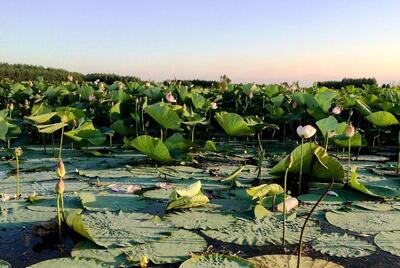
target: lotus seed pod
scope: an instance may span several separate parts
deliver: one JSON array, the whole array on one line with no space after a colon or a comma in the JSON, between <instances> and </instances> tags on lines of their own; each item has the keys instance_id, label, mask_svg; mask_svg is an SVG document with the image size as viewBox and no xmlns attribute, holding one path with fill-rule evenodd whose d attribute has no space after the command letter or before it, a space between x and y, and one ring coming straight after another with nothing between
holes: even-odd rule
<instances>
[{"instance_id":1,"label":"lotus seed pod","mask_svg":"<svg viewBox=\"0 0 400 268\"><path fill-rule=\"evenodd\" d=\"M66 173L64 164L62 160L60 160L57 164L56 171L57 175L60 179L64 178L64 177Z\"/></svg>"},{"instance_id":2,"label":"lotus seed pod","mask_svg":"<svg viewBox=\"0 0 400 268\"><path fill-rule=\"evenodd\" d=\"M286 159L285 165L287 169L290 169L292 166L293 162L293 158L291 154L289 154Z\"/></svg>"},{"instance_id":3,"label":"lotus seed pod","mask_svg":"<svg viewBox=\"0 0 400 268\"><path fill-rule=\"evenodd\" d=\"M350 122L345 131L346 138L347 137L349 137L350 138L354 136L355 134L355 129L351 122Z\"/></svg>"},{"instance_id":4,"label":"lotus seed pod","mask_svg":"<svg viewBox=\"0 0 400 268\"><path fill-rule=\"evenodd\" d=\"M18 157L22 156L23 152L24 151L20 148L22 147L18 147L16 148L15 149L15 155Z\"/></svg>"},{"instance_id":5,"label":"lotus seed pod","mask_svg":"<svg viewBox=\"0 0 400 268\"><path fill-rule=\"evenodd\" d=\"M64 193L65 186L64 181L63 179L60 179L57 183L55 187L55 191L57 194L61 194Z\"/></svg>"}]
</instances>

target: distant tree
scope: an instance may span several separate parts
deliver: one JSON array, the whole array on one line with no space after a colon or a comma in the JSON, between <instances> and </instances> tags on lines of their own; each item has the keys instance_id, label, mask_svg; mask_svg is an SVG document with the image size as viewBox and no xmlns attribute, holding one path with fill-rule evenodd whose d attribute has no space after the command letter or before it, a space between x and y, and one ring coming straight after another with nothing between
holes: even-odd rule
<instances>
[{"instance_id":1,"label":"distant tree","mask_svg":"<svg viewBox=\"0 0 400 268\"><path fill-rule=\"evenodd\" d=\"M340 81L323 81L315 83L317 84L317 85L322 87L322 86L335 89L340 89L347 86L363 87L363 85L367 85L376 86L378 85L377 80L374 78L344 78Z\"/></svg>"}]
</instances>

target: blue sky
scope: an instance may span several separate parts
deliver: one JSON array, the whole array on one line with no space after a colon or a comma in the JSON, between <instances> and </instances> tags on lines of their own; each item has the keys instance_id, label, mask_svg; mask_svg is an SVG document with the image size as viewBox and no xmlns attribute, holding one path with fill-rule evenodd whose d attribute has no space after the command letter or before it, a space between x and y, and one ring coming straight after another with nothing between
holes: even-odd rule
<instances>
[{"instance_id":1,"label":"blue sky","mask_svg":"<svg viewBox=\"0 0 400 268\"><path fill-rule=\"evenodd\" d=\"M349 77L374 76L381 82L400 81L400 1L394 0L345 1L289 0L285 1L255 0L242 1L236 0L140 0L71 0L67 1L35 0L0 0L0 62L37 64L84 72L112 72L129 75L135 75L145 79L163 80L168 78L193 79L217 79L224 72L236 82L266 82L299 81L304 84L309 84L313 81Z\"/></svg>"}]
</instances>

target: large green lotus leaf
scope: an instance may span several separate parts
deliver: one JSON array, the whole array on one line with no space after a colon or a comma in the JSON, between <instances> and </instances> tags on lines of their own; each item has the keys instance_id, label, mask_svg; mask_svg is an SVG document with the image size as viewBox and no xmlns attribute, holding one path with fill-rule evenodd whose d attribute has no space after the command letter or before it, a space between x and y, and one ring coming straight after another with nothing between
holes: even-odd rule
<instances>
[{"instance_id":1,"label":"large green lotus leaf","mask_svg":"<svg viewBox=\"0 0 400 268\"><path fill-rule=\"evenodd\" d=\"M326 213L326 218L331 224L346 230L355 231L353 232L372 234L382 231L389 231L400 230L400 225L398 224L400 221L400 212L394 211L383 212L373 211L369 211L362 210L358 211L344 212L339 211L329 212Z\"/></svg>"},{"instance_id":2,"label":"large green lotus leaf","mask_svg":"<svg viewBox=\"0 0 400 268\"><path fill-rule=\"evenodd\" d=\"M360 257L367 256L372 254L376 251L376 247L366 241L346 234L334 233L328 234L323 234L317 237L312 243L312 248L315 250L327 255L339 257Z\"/></svg>"},{"instance_id":3,"label":"large green lotus leaf","mask_svg":"<svg viewBox=\"0 0 400 268\"><path fill-rule=\"evenodd\" d=\"M60 123L56 123L52 124L40 125L35 126L37 127L39 132L42 133L49 134L53 133L58 130L62 128L63 124L65 126L68 124Z\"/></svg>"},{"instance_id":4,"label":"large green lotus leaf","mask_svg":"<svg viewBox=\"0 0 400 268\"><path fill-rule=\"evenodd\" d=\"M328 139L336 134L335 131L338 124L338 122L335 117L331 116L328 117L323 119L322 119L316 122L316 124L320 130L324 138L325 140L328 133Z\"/></svg>"},{"instance_id":5,"label":"large green lotus leaf","mask_svg":"<svg viewBox=\"0 0 400 268\"><path fill-rule=\"evenodd\" d=\"M106 139L105 135L99 130L94 127L92 122L86 122L78 128L67 132L65 132L65 135L73 140L77 142L85 142L87 141L93 145L100 145L104 143Z\"/></svg>"},{"instance_id":6,"label":"large green lotus leaf","mask_svg":"<svg viewBox=\"0 0 400 268\"><path fill-rule=\"evenodd\" d=\"M55 268L109 268L114 267L107 264L92 259L74 258L68 257L66 258L59 258L47 260L28 266L28 268L50 268L48 267Z\"/></svg>"},{"instance_id":7,"label":"large green lotus leaf","mask_svg":"<svg viewBox=\"0 0 400 268\"><path fill-rule=\"evenodd\" d=\"M360 133L357 132L353 137L349 138L343 134L336 136L334 140L335 144L341 147L349 148L348 147L350 141L351 147L362 147L367 145L366 140L362 137Z\"/></svg>"},{"instance_id":8,"label":"large green lotus leaf","mask_svg":"<svg viewBox=\"0 0 400 268\"><path fill-rule=\"evenodd\" d=\"M395 189L383 186L373 185L363 184L358 181L357 177L357 173L355 167L352 167L350 179L348 183L349 186L356 190L371 196L383 198L396 198L400 196L400 191Z\"/></svg>"},{"instance_id":9,"label":"large green lotus leaf","mask_svg":"<svg viewBox=\"0 0 400 268\"><path fill-rule=\"evenodd\" d=\"M390 232L381 232L377 235L375 236L374 241L377 246L381 249L392 254L392 255L399 256L400 258L400 231L394 231Z\"/></svg>"},{"instance_id":10,"label":"large green lotus leaf","mask_svg":"<svg viewBox=\"0 0 400 268\"><path fill-rule=\"evenodd\" d=\"M362 100L358 99L356 100L356 104L355 106L358 111L359 111L362 116L367 116L371 114L372 114L370 107L364 102Z\"/></svg>"},{"instance_id":11,"label":"large green lotus leaf","mask_svg":"<svg viewBox=\"0 0 400 268\"><path fill-rule=\"evenodd\" d=\"M65 214L65 219L66 223L71 229L99 245L107 248L120 246L121 247L125 247L133 245L133 244L153 242L169 235L174 229L167 224L158 220L153 216L149 214L137 213L125 213L121 212L117 213L107 212L100 212L85 214L81 214L81 211L67 211Z\"/></svg>"},{"instance_id":12,"label":"large green lotus leaf","mask_svg":"<svg viewBox=\"0 0 400 268\"><path fill-rule=\"evenodd\" d=\"M358 201L351 204L360 208L361 208L373 211L388 211L393 210L393 208L392 204L388 203L373 201Z\"/></svg>"},{"instance_id":13,"label":"large green lotus leaf","mask_svg":"<svg viewBox=\"0 0 400 268\"><path fill-rule=\"evenodd\" d=\"M335 179L335 181L343 181L344 175L344 170L342 166L339 161L335 157L329 156L325 149L319 146L314 149L314 154L316 157L317 161L314 161L314 164L312 168L311 174L312 178L319 179L324 181L328 180Z\"/></svg>"},{"instance_id":14,"label":"large green lotus leaf","mask_svg":"<svg viewBox=\"0 0 400 268\"><path fill-rule=\"evenodd\" d=\"M128 194L116 194L102 193L96 194L89 192L81 192L80 197L83 207L91 211L116 211L121 210L125 212L132 212L146 207L151 203L139 197L134 195Z\"/></svg>"},{"instance_id":15,"label":"large green lotus leaf","mask_svg":"<svg viewBox=\"0 0 400 268\"><path fill-rule=\"evenodd\" d=\"M201 94L197 93L191 93L191 97L192 101L193 104L196 109L201 109L204 105L206 100Z\"/></svg>"},{"instance_id":16,"label":"large green lotus leaf","mask_svg":"<svg viewBox=\"0 0 400 268\"><path fill-rule=\"evenodd\" d=\"M301 147L303 147L303 175L305 175L310 174L312 166L314 156L314 152L318 145L314 143L310 142L308 143L304 143L303 146L300 145L295 148L291 153L293 161L292 164L291 168L289 169L289 173L299 173L300 169L301 157ZM284 173L286 169L286 158L284 158L277 164L271 169L270 173L274 175L279 175Z\"/></svg>"},{"instance_id":17,"label":"large green lotus leaf","mask_svg":"<svg viewBox=\"0 0 400 268\"><path fill-rule=\"evenodd\" d=\"M296 255L264 255L260 256L254 257L247 259L255 264L257 268L275 268L279 267L286 268L297 268L297 264L298 256ZM313 259L306 256L302 256L300 264L300 268L343 268L343 266L326 260L320 259Z\"/></svg>"},{"instance_id":18,"label":"large green lotus leaf","mask_svg":"<svg viewBox=\"0 0 400 268\"><path fill-rule=\"evenodd\" d=\"M206 268L210 267L217 268L223 268L227 267L234 268L255 268L256 266L252 263L242 258L235 256L230 256L218 254L212 254L208 255L202 256L197 256L183 262L178 268Z\"/></svg>"},{"instance_id":19,"label":"large green lotus leaf","mask_svg":"<svg viewBox=\"0 0 400 268\"><path fill-rule=\"evenodd\" d=\"M7 261L3 260L0 259L0 268L11 268L11 263L10 265Z\"/></svg>"},{"instance_id":20,"label":"large green lotus leaf","mask_svg":"<svg viewBox=\"0 0 400 268\"><path fill-rule=\"evenodd\" d=\"M248 136L252 134L253 134L253 132L250 127L246 124L245 120L239 115L234 113L222 112L215 114L215 118L224 130L229 136Z\"/></svg>"},{"instance_id":21,"label":"large green lotus leaf","mask_svg":"<svg viewBox=\"0 0 400 268\"><path fill-rule=\"evenodd\" d=\"M186 151L189 147L189 143L188 142L183 136L181 133L174 133L174 134L166 139L164 143L165 143L166 147L170 150Z\"/></svg>"},{"instance_id":22,"label":"large green lotus leaf","mask_svg":"<svg viewBox=\"0 0 400 268\"><path fill-rule=\"evenodd\" d=\"M381 127L385 127L399 124L399 122L394 115L389 112L385 111L377 111L379 112L375 112L365 117L366 119L376 126Z\"/></svg>"},{"instance_id":23,"label":"large green lotus leaf","mask_svg":"<svg viewBox=\"0 0 400 268\"><path fill-rule=\"evenodd\" d=\"M48 113L38 115L28 116L23 117L28 120L37 124L43 124L47 122L58 113L56 112L52 112Z\"/></svg>"},{"instance_id":24,"label":"large green lotus leaf","mask_svg":"<svg viewBox=\"0 0 400 268\"><path fill-rule=\"evenodd\" d=\"M4 209L0 212L0 228L19 228L22 226L28 226L33 225L38 223L52 220L56 217L56 213L50 212L42 212L32 211L22 207L18 208L14 208Z\"/></svg>"},{"instance_id":25,"label":"large green lotus leaf","mask_svg":"<svg viewBox=\"0 0 400 268\"><path fill-rule=\"evenodd\" d=\"M165 144L158 138L154 138L150 136L146 135L142 135L133 139L124 138L124 144L133 147L149 157L153 160L161 162L169 162L173 161L173 160Z\"/></svg>"},{"instance_id":26,"label":"large green lotus leaf","mask_svg":"<svg viewBox=\"0 0 400 268\"><path fill-rule=\"evenodd\" d=\"M0 117L0 139L4 141L6 141L6 137L8 130L8 125L7 121Z\"/></svg>"},{"instance_id":27,"label":"large green lotus leaf","mask_svg":"<svg viewBox=\"0 0 400 268\"><path fill-rule=\"evenodd\" d=\"M107 248L101 247L92 242L87 240L76 243L71 252L71 256L76 258L80 258L93 259L109 265L115 267L127 267L130 265L123 251L129 248L118 247L116 248Z\"/></svg>"},{"instance_id":28,"label":"large green lotus leaf","mask_svg":"<svg viewBox=\"0 0 400 268\"><path fill-rule=\"evenodd\" d=\"M238 219L235 224L215 230L205 230L201 232L214 239L229 243L234 243L240 245L259 246L272 245L270 244L278 245L282 244L282 228L283 222L275 217L271 217L260 220L252 220ZM296 219L286 223L286 230L285 241L289 244L297 244L299 238L302 225L305 221L302 219ZM307 228L307 232L304 233L304 241L310 241L320 234L320 228L314 221L309 221Z\"/></svg>"},{"instance_id":29,"label":"large green lotus leaf","mask_svg":"<svg viewBox=\"0 0 400 268\"><path fill-rule=\"evenodd\" d=\"M148 106L144 108L144 111L148 114L159 124L164 128L168 129L179 130L180 130L181 120L180 116L175 111L170 108L168 104L163 102L159 102Z\"/></svg>"},{"instance_id":30,"label":"large green lotus leaf","mask_svg":"<svg viewBox=\"0 0 400 268\"><path fill-rule=\"evenodd\" d=\"M167 237L151 243L138 245L128 248L125 253L129 261L133 263L138 264L140 260L140 257L146 255L150 259L152 263L156 264L175 263L183 261L189 258L192 253L202 253L207 247L207 243L204 238L197 234L186 230L178 230Z\"/></svg>"},{"instance_id":31,"label":"large green lotus leaf","mask_svg":"<svg viewBox=\"0 0 400 268\"><path fill-rule=\"evenodd\" d=\"M202 206L208 203L209 201L208 197L201 192L194 196L184 196L175 198L171 200L168 204L166 208L166 210L180 209L198 207L198 206Z\"/></svg>"},{"instance_id":32,"label":"large green lotus leaf","mask_svg":"<svg viewBox=\"0 0 400 268\"><path fill-rule=\"evenodd\" d=\"M205 230L210 229L215 229L222 228L228 226L232 224L236 221L235 217L229 214L215 213L211 212L207 212L189 211L191 212L175 213L168 214L165 218L166 221L170 222L173 226L188 229L201 229Z\"/></svg>"},{"instance_id":33,"label":"large green lotus leaf","mask_svg":"<svg viewBox=\"0 0 400 268\"><path fill-rule=\"evenodd\" d=\"M328 113L331 106L332 100L337 96L337 92L332 90L320 90L314 97L319 106L322 110L323 112Z\"/></svg>"},{"instance_id":34,"label":"large green lotus leaf","mask_svg":"<svg viewBox=\"0 0 400 268\"><path fill-rule=\"evenodd\" d=\"M123 136L131 136L135 134L136 133L134 128L126 125L124 120L116 120L111 126L112 129L117 133Z\"/></svg>"}]
</instances>

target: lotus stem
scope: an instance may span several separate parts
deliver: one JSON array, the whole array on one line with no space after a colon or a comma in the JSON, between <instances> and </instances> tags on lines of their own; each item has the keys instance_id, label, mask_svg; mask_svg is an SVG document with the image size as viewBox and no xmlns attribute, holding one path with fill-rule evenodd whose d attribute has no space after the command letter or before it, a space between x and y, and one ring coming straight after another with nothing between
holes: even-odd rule
<instances>
[{"instance_id":1,"label":"lotus stem","mask_svg":"<svg viewBox=\"0 0 400 268\"><path fill-rule=\"evenodd\" d=\"M44 153L45 155L47 153L46 146L45 134L42 134L43 147Z\"/></svg>"},{"instance_id":2,"label":"lotus stem","mask_svg":"<svg viewBox=\"0 0 400 268\"><path fill-rule=\"evenodd\" d=\"M310 212L307 216L302 227L299 241L298 254L297 264L297 268L300 268L301 257L301 253L303 238L304 232L307 224L312 214L321 201L324 199L327 194L331 189L333 185L334 181L334 179L332 179L327 189L324 193L315 204L312 208Z\"/></svg>"},{"instance_id":3,"label":"lotus stem","mask_svg":"<svg viewBox=\"0 0 400 268\"><path fill-rule=\"evenodd\" d=\"M191 130L191 141L194 142L195 129L195 125L194 124Z\"/></svg>"},{"instance_id":4,"label":"lotus stem","mask_svg":"<svg viewBox=\"0 0 400 268\"><path fill-rule=\"evenodd\" d=\"M9 139L7 139L7 149L10 149L11 147L11 140Z\"/></svg>"},{"instance_id":5,"label":"lotus stem","mask_svg":"<svg viewBox=\"0 0 400 268\"><path fill-rule=\"evenodd\" d=\"M58 160L60 161L62 158L62 147L63 143L64 127L64 121L61 129L61 130L60 146L59 147L59 155Z\"/></svg>"},{"instance_id":6,"label":"lotus stem","mask_svg":"<svg viewBox=\"0 0 400 268\"><path fill-rule=\"evenodd\" d=\"M114 136L110 135L109 136L109 147L110 153L112 150L112 137Z\"/></svg>"},{"instance_id":7,"label":"lotus stem","mask_svg":"<svg viewBox=\"0 0 400 268\"><path fill-rule=\"evenodd\" d=\"M348 184L350 178L351 166L351 139L349 139L348 152L348 165L347 180L346 184Z\"/></svg>"},{"instance_id":8,"label":"lotus stem","mask_svg":"<svg viewBox=\"0 0 400 268\"><path fill-rule=\"evenodd\" d=\"M300 163L299 180L299 185L298 190L299 190L298 194L300 195L301 193L302 183L302 179L303 163L303 150L304 138L302 138L301 141L301 149L300 147L301 155Z\"/></svg>"},{"instance_id":9,"label":"lotus stem","mask_svg":"<svg viewBox=\"0 0 400 268\"><path fill-rule=\"evenodd\" d=\"M328 132L326 132L325 140L325 144L324 148L325 146L325 151L329 150L328 149L328 143L329 139Z\"/></svg>"},{"instance_id":10,"label":"lotus stem","mask_svg":"<svg viewBox=\"0 0 400 268\"><path fill-rule=\"evenodd\" d=\"M284 180L284 185L283 202L283 237L282 246L285 246L285 240L286 222L286 202L287 184L287 179L289 168L288 166L285 171Z\"/></svg>"},{"instance_id":11,"label":"lotus stem","mask_svg":"<svg viewBox=\"0 0 400 268\"><path fill-rule=\"evenodd\" d=\"M60 206L61 194L59 193L57 193L57 201L56 199L57 207L57 212L58 226L59 236L61 239L61 210Z\"/></svg>"},{"instance_id":12,"label":"lotus stem","mask_svg":"<svg viewBox=\"0 0 400 268\"><path fill-rule=\"evenodd\" d=\"M163 130L164 129L160 128L160 140L163 141Z\"/></svg>"},{"instance_id":13,"label":"lotus stem","mask_svg":"<svg viewBox=\"0 0 400 268\"><path fill-rule=\"evenodd\" d=\"M51 133L52 147L52 152L54 159L55 157L55 146L54 137L54 133Z\"/></svg>"},{"instance_id":14,"label":"lotus stem","mask_svg":"<svg viewBox=\"0 0 400 268\"><path fill-rule=\"evenodd\" d=\"M19 199L20 194L19 179L20 181L19 166L19 157L17 152L16 157L16 199Z\"/></svg>"}]
</instances>

